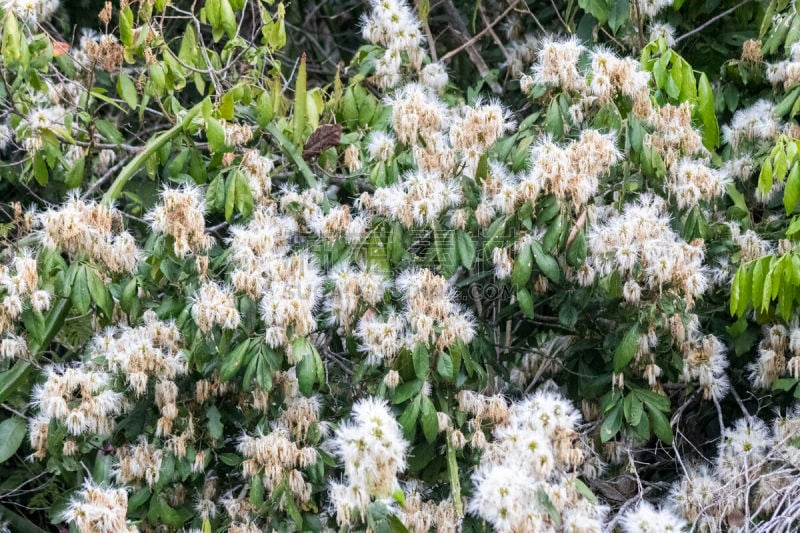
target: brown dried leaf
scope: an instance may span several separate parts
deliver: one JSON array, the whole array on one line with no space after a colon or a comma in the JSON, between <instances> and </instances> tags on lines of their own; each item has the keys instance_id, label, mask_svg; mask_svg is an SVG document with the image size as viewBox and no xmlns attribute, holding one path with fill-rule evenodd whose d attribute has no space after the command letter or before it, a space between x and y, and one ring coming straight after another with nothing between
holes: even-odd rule
<instances>
[{"instance_id":1,"label":"brown dried leaf","mask_svg":"<svg viewBox=\"0 0 800 533\"><path fill-rule=\"evenodd\" d=\"M316 158L325 150L330 147L338 145L340 141L342 132L342 126L338 124L323 124L318 127L309 137L303 149L302 158L306 161Z\"/></svg>"}]
</instances>

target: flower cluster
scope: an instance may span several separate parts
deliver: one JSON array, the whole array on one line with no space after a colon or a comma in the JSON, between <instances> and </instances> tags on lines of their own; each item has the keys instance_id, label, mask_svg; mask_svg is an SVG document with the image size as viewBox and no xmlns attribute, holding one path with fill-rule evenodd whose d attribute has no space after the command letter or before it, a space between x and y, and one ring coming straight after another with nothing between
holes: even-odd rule
<instances>
[{"instance_id":1,"label":"flower cluster","mask_svg":"<svg viewBox=\"0 0 800 533\"><path fill-rule=\"evenodd\" d=\"M764 327L763 337L758 346L757 360L748 367L751 382L756 389L769 389L777 379L788 374L795 379L800 379L800 328L795 320L789 329L780 324Z\"/></svg>"},{"instance_id":2,"label":"flower cluster","mask_svg":"<svg viewBox=\"0 0 800 533\"><path fill-rule=\"evenodd\" d=\"M462 195L457 180L449 178L445 179L435 172L423 171L415 171L403 176L400 182L391 186L378 188L373 194L363 193L360 200L362 207L378 215L397 220L407 228L412 228L416 226L432 226L447 209L458 204L462 201Z\"/></svg>"},{"instance_id":3,"label":"flower cluster","mask_svg":"<svg viewBox=\"0 0 800 533\"><path fill-rule=\"evenodd\" d=\"M246 459L242 464L243 474L247 479L256 476L263 476L264 487L271 493L284 481L288 482L288 487L292 494L302 502L308 502L311 496L311 485L306 482L300 469L310 467L317 459L317 453L315 449L310 447L301 447L291 440L288 431L282 428L278 428L266 435L260 434L254 437L245 434L239 440L237 448Z\"/></svg>"},{"instance_id":4,"label":"flower cluster","mask_svg":"<svg viewBox=\"0 0 800 533\"><path fill-rule=\"evenodd\" d=\"M396 279L396 287L402 294L405 307L403 317L407 327L406 336L404 340L405 346L412 348L417 345L434 346L440 350L448 347L459 341L469 344L475 336L475 322L471 312L455 301L455 296L446 279L427 269L410 269L399 274Z\"/></svg>"},{"instance_id":5,"label":"flower cluster","mask_svg":"<svg viewBox=\"0 0 800 533\"><path fill-rule=\"evenodd\" d=\"M273 347L288 345L293 337L306 335L316 330L317 324L314 312L322 291L323 278L313 257L307 251L289 255L289 238L299 230L297 224L293 219L277 214L275 206L258 209L247 226L232 228L230 246L232 252L231 257L235 267L231 275L233 287L261 301L262 318L266 326L266 336L268 344Z\"/></svg>"},{"instance_id":6,"label":"flower cluster","mask_svg":"<svg viewBox=\"0 0 800 533\"><path fill-rule=\"evenodd\" d=\"M125 484L135 483L139 484L143 481L151 488L158 483L164 451L147 442L146 438L142 437L138 443L125 446L116 450L118 461L115 467L115 472L118 482Z\"/></svg>"},{"instance_id":7,"label":"flower cluster","mask_svg":"<svg viewBox=\"0 0 800 533\"><path fill-rule=\"evenodd\" d=\"M664 533L679 533L685 529L686 523L676 512L669 508L657 509L649 502L643 501L633 509L625 514L622 519L622 529L624 533L653 533L656 531Z\"/></svg>"},{"instance_id":8,"label":"flower cluster","mask_svg":"<svg viewBox=\"0 0 800 533\"><path fill-rule=\"evenodd\" d=\"M724 430L718 446L718 456L712 465L692 465L686 475L672 489L669 502L676 512L700 530L716 531L741 527L743 516L755 516L763 512L778 519L771 525L786 528L796 519L796 512L788 509L797 491L795 471L800 465L800 451L794 443L800 434L800 410L795 407L775 419L771 429L761 420L755 417L743 418Z\"/></svg>"},{"instance_id":9,"label":"flower cluster","mask_svg":"<svg viewBox=\"0 0 800 533\"><path fill-rule=\"evenodd\" d=\"M774 85L778 85L782 84L786 90L800 82L800 44L795 42L790 48L791 56L789 59L768 65L766 71L767 79ZM786 24L789 24L787 19Z\"/></svg>"},{"instance_id":10,"label":"flower cluster","mask_svg":"<svg viewBox=\"0 0 800 533\"><path fill-rule=\"evenodd\" d=\"M673 342L683 356L683 366L682 379L687 382L696 381L702 389L704 398L709 399L720 400L727 394L730 388L729 379L726 372L729 365L726 346L714 335L702 335L697 315L689 315L689 320L685 323L685 317L674 315L669 320L671 337Z\"/></svg>"},{"instance_id":11,"label":"flower cluster","mask_svg":"<svg viewBox=\"0 0 800 533\"><path fill-rule=\"evenodd\" d=\"M348 265L337 266L330 274L329 279L333 285L331 290L328 294L324 304L325 310L330 316L331 324L338 327L341 333L349 332L353 324L365 309L365 305L369 307L376 307L382 302L389 284L385 274L379 271L366 268L355 269Z\"/></svg>"},{"instance_id":12,"label":"flower cluster","mask_svg":"<svg viewBox=\"0 0 800 533\"><path fill-rule=\"evenodd\" d=\"M269 202L272 184L270 173L274 167L274 161L268 157L261 155L258 150L253 149L245 151L242 156L240 170L246 175L249 190L256 204L263 204Z\"/></svg>"},{"instance_id":13,"label":"flower cluster","mask_svg":"<svg viewBox=\"0 0 800 533\"><path fill-rule=\"evenodd\" d=\"M60 208L49 209L37 215L37 221L40 228L40 240L43 246L64 252L75 258L83 256L104 266L112 273L133 273L137 266L140 254L133 236L122 228L122 217L119 211L95 202L81 200L77 195L72 195Z\"/></svg>"},{"instance_id":14,"label":"flower cluster","mask_svg":"<svg viewBox=\"0 0 800 533\"><path fill-rule=\"evenodd\" d=\"M536 83L543 85L560 87L566 90L579 92L585 89L586 83L578 68L578 62L585 49L576 37L564 40L546 39L541 45L536 62L532 68L533 78Z\"/></svg>"},{"instance_id":15,"label":"flower cluster","mask_svg":"<svg viewBox=\"0 0 800 533\"><path fill-rule=\"evenodd\" d=\"M552 530L565 531L601 532L607 509L581 496L576 488L574 475L569 472L584 462L584 452L576 442L578 435L575 429L581 417L571 404L556 394L539 392L533 396L511 405L507 412L507 419L495 427L493 441L487 444L479 467L473 475L475 493L469 504L470 511L491 523L495 531L503 532ZM544 501L549 501L561 517L561 525L554 523ZM474 398L468 404L476 403Z\"/></svg>"},{"instance_id":16,"label":"flower cluster","mask_svg":"<svg viewBox=\"0 0 800 533\"><path fill-rule=\"evenodd\" d=\"M205 203L203 191L199 187L187 186L183 186L176 188L165 188L161 195L161 201L148 215L154 232L169 236L174 240L173 249L176 256L182 258L191 253L197 254L209 249L213 243L213 237L205 233Z\"/></svg>"},{"instance_id":17,"label":"flower cluster","mask_svg":"<svg viewBox=\"0 0 800 533\"><path fill-rule=\"evenodd\" d=\"M28 252L24 251L14 257L10 265L0 265L0 339L0 359L17 359L27 354L28 349L26 340L22 337L14 334L14 325L27 305L39 314L50 308L51 296L47 290L38 289L39 279L37 261Z\"/></svg>"},{"instance_id":18,"label":"flower cluster","mask_svg":"<svg viewBox=\"0 0 800 533\"><path fill-rule=\"evenodd\" d=\"M591 256L582 270L587 271L582 281L591 285L595 273L603 277L618 271L624 282L623 294L627 302L636 303L646 296L645 289L655 296L660 295L664 289L672 288L690 302L705 292L708 282L703 262L705 254L702 242L686 243L672 230L664 199L653 195L641 195L635 203L627 204L621 214L611 211L605 220L600 219L601 211L589 231L588 240Z\"/></svg>"},{"instance_id":19,"label":"flower cluster","mask_svg":"<svg viewBox=\"0 0 800 533\"><path fill-rule=\"evenodd\" d=\"M608 172L620 159L621 155L615 144L614 136L591 129L582 130L579 139L570 142L566 147L561 147L549 137L545 136L533 147L531 155L532 163L530 173L524 180L532 185L527 188L552 194L561 200L571 200L577 210L595 196L598 190L601 176ZM586 153L591 153L593 157L587 157Z\"/></svg>"},{"instance_id":20,"label":"flower cluster","mask_svg":"<svg viewBox=\"0 0 800 533\"><path fill-rule=\"evenodd\" d=\"M367 41L385 47L386 51L376 62L376 72L375 77L380 88L386 89L396 86L402 79L401 69L403 61L401 54L405 53L410 64L418 69L421 65L424 53L421 46L422 34L420 22L409 5L403 0L371 0L372 11L362 19L362 34Z\"/></svg>"},{"instance_id":21,"label":"flower cluster","mask_svg":"<svg viewBox=\"0 0 800 533\"><path fill-rule=\"evenodd\" d=\"M636 0L636 7L642 17L651 18L656 16L660 10L673 4L673 0Z\"/></svg>"},{"instance_id":22,"label":"flower cluster","mask_svg":"<svg viewBox=\"0 0 800 533\"><path fill-rule=\"evenodd\" d=\"M773 142L780 132L780 123L774 118L775 104L764 99L756 101L752 106L738 110L733 116L728 124L722 126L723 139L737 151L744 142Z\"/></svg>"},{"instance_id":23,"label":"flower cluster","mask_svg":"<svg viewBox=\"0 0 800 533\"><path fill-rule=\"evenodd\" d=\"M419 492L414 491L406 495L404 505L397 515L410 532L417 533L426 533L432 530L442 533L458 533L460 521L454 509L452 502L448 500L443 500L437 503L425 500Z\"/></svg>"},{"instance_id":24,"label":"flower cluster","mask_svg":"<svg viewBox=\"0 0 800 533\"><path fill-rule=\"evenodd\" d=\"M399 488L397 475L405 469L406 453L408 444L403 437L400 427L383 401L373 398L361 399L353 405L353 421L340 426L329 443L335 454L344 465L346 479L344 483L331 482L330 495L339 525L352 524L358 512L363 517L367 507L373 498L381 500L390 499L393 492Z\"/></svg>"},{"instance_id":25,"label":"flower cluster","mask_svg":"<svg viewBox=\"0 0 800 533\"><path fill-rule=\"evenodd\" d=\"M34 456L39 459L45 458L47 451L47 439L51 421L56 421L63 425L71 436L90 435L109 436L113 430L115 417L127 409L128 403L123 394L113 389L110 375L102 370L92 370L84 366L66 367L52 365L45 369L46 380L35 387L32 396L32 405L38 409L38 415L31 420L29 433L31 446L35 451Z\"/></svg>"},{"instance_id":26,"label":"flower cluster","mask_svg":"<svg viewBox=\"0 0 800 533\"><path fill-rule=\"evenodd\" d=\"M215 282L205 282L198 290L193 297L192 316L202 332L207 333L217 324L223 329L233 330L237 328L241 320L240 314L236 307L235 296L230 289Z\"/></svg>"},{"instance_id":27,"label":"flower cluster","mask_svg":"<svg viewBox=\"0 0 800 533\"><path fill-rule=\"evenodd\" d=\"M181 349L179 331L174 323L159 321L154 311L146 311L143 318L144 325L138 327L118 326L109 329L93 339L91 356L103 361L110 372L121 373L137 397L141 397L147 392L148 382L151 377L163 380L171 380L180 375L186 374L188 363Z\"/></svg>"},{"instance_id":28,"label":"flower cluster","mask_svg":"<svg viewBox=\"0 0 800 533\"><path fill-rule=\"evenodd\" d=\"M503 134L514 129L516 124L511 120L511 114L498 103L494 102L487 104L478 102L473 106L464 106L459 114L453 117L449 129L449 138L452 148L462 153L467 167L466 173L473 176L480 158Z\"/></svg>"},{"instance_id":29,"label":"flower cluster","mask_svg":"<svg viewBox=\"0 0 800 533\"><path fill-rule=\"evenodd\" d=\"M137 532L137 528L127 525L128 494L124 488L103 487L87 481L79 492L71 499L67 508L62 515L64 520L75 525L80 533L110 533Z\"/></svg>"},{"instance_id":30,"label":"flower cluster","mask_svg":"<svg viewBox=\"0 0 800 533\"><path fill-rule=\"evenodd\" d=\"M669 178L666 182L666 190L675 197L679 208L684 208L696 206L701 202L711 200L724 194L728 179L724 174L707 166L699 161L688 159L681 159L671 167Z\"/></svg>"}]
</instances>

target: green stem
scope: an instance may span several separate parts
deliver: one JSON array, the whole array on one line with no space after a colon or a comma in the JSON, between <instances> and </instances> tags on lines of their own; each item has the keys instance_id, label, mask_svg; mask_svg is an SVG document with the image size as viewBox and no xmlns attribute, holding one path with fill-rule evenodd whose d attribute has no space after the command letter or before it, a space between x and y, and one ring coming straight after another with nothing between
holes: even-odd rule
<instances>
[{"instance_id":1,"label":"green stem","mask_svg":"<svg viewBox=\"0 0 800 533\"><path fill-rule=\"evenodd\" d=\"M452 441L452 435L450 430L448 430L447 437L447 457L448 471L450 479L451 490L451 494L453 501L454 509L458 518L463 517L463 504L461 498L461 490L459 478L459 474L455 451Z\"/></svg>"},{"instance_id":2,"label":"green stem","mask_svg":"<svg viewBox=\"0 0 800 533\"><path fill-rule=\"evenodd\" d=\"M274 121L267 125L266 129L278 142L281 148L289 157L298 168L310 188L317 187L317 182L316 177L304 160L298 150L280 130Z\"/></svg>"},{"instance_id":3,"label":"green stem","mask_svg":"<svg viewBox=\"0 0 800 533\"><path fill-rule=\"evenodd\" d=\"M103 197L102 202L105 205L109 205L120 196L127 182L151 156L155 154L163 145L174 137L183 130L184 126L193 120L201 108L201 104L197 104L187 112L183 119L169 129L164 131L153 137L135 157L126 165L122 169L119 174Z\"/></svg>"}]
</instances>

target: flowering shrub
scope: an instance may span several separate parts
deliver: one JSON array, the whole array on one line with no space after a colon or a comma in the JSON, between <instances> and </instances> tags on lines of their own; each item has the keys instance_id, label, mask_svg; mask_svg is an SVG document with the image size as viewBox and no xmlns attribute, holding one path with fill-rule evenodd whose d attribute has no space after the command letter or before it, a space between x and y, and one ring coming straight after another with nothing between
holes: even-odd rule
<instances>
[{"instance_id":1,"label":"flowering shrub","mask_svg":"<svg viewBox=\"0 0 800 533\"><path fill-rule=\"evenodd\" d=\"M540 6L517 0L469 3L390 0L293 4L241 0L106 2L89 16L54 0L3 0L0 130L2 213L0 263L0 466L0 516L10 530L133 531L374 531L639 532L787 530L797 521L800 373L798 205L800 198L800 20L790 2L702 4L677 0L583 0ZM69 43L65 16L90 26ZM718 37L714 26L727 16L734 22Z\"/></svg>"}]
</instances>

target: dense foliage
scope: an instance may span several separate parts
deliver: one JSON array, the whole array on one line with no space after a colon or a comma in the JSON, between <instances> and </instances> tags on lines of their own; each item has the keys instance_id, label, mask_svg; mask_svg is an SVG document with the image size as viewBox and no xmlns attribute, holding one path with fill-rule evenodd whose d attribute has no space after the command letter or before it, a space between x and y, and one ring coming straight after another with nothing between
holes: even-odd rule
<instances>
[{"instance_id":1,"label":"dense foliage","mask_svg":"<svg viewBox=\"0 0 800 533\"><path fill-rule=\"evenodd\" d=\"M62 2L55 0L0 0L2 23L0 106L0 403L0 516L10 531L67 530L83 533L133 531L452 531L561 532L790 531L800 514L800 258L800 126L800 16L793 1L582 0L565 2L387 0L283 3L269 0Z\"/></svg>"}]
</instances>

